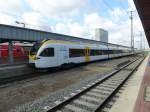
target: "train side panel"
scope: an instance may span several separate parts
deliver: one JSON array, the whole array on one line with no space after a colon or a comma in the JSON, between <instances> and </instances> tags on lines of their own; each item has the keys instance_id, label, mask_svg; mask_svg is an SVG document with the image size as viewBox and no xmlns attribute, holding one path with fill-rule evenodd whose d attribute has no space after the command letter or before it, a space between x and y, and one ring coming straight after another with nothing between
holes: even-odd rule
<instances>
[{"instance_id":1,"label":"train side panel","mask_svg":"<svg viewBox=\"0 0 150 112\"><path fill-rule=\"evenodd\" d=\"M70 64L75 63L75 64L87 62L112 58L128 55L131 53L127 52L129 49L125 49L113 46L108 48L106 45L95 45L88 44L90 45L85 44L65 43L57 43L46 42L46 44L42 44L40 48L38 49L36 54L34 55L34 52L32 53L33 55L30 55L31 58L30 59L29 63L31 63L35 64L35 67L38 68L45 68L56 67L61 66L65 64ZM39 47L38 45L37 47ZM124 51L126 50L126 52Z\"/></svg>"}]
</instances>

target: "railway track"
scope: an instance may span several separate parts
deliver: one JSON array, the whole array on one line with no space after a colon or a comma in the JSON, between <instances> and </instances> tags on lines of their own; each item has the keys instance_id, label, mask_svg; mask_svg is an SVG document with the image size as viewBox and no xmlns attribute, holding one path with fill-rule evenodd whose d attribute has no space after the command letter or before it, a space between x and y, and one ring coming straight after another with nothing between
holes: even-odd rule
<instances>
[{"instance_id":1,"label":"railway track","mask_svg":"<svg viewBox=\"0 0 150 112\"><path fill-rule=\"evenodd\" d=\"M110 98L114 95L125 82L133 73L142 62L143 61L145 57L140 57L140 58L133 60L135 61L130 62L127 64L118 68L114 71L112 73L108 74L104 77L100 79L99 79L91 84L87 85L84 87L71 94L70 96L66 97L65 96L63 101L56 101L55 103L56 105L52 107L47 106L43 108L48 112L97 112L101 110L101 109L109 99Z\"/></svg>"},{"instance_id":2,"label":"railway track","mask_svg":"<svg viewBox=\"0 0 150 112\"><path fill-rule=\"evenodd\" d=\"M16 75L15 77L15 75L12 77L4 78L0 78L0 85L4 85L8 83L17 82L15 81L20 81L32 78L37 77L43 75L47 75L50 73L48 72L43 72L35 71L35 72L27 74L21 75ZM124 62L120 63L117 65L115 66L118 68L122 66L131 61L132 60L125 60ZM51 73L56 72L62 71L57 69L55 70L51 70Z\"/></svg>"}]
</instances>

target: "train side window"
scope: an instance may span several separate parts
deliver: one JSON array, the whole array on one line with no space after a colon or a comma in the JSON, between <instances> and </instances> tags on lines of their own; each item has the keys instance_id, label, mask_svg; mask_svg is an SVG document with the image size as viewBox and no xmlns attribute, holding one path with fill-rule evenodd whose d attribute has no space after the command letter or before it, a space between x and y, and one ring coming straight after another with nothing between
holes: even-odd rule
<instances>
[{"instance_id":1,"label":"train side window","mask_svg":"<svg viewBox=\"0 0 150 112\"><path fill-rule=\"evenodd\" d=\"M85 52L84 49L78 49L70 48L69 51L69 57L81 57L85 56Z\"/></svg>"},{"instance_id":2,"label":"train side window","mask_svg":"<svg viewBox=\"0 0 150 112\"><path fill-rule=\"evenodd\" d=\"M96 50L92 49L90 52L90 55L93 56L104 55L105 51L104 53L104 50Z\"/></svg>"},{"instance_id":3,"label":"train side window","mask_svg":"<svg viewBox=\"0 0 150 112\"><path fill-rule=\"evenodd\" d=\"M47 57L53 57L54 55L54 48L45 48L47 49L43 50L41 54L40 55L40 56Z\"/></svg>"},{"instance_id":4,"label":"train side window","mask_svg":"<svg viewBox=\"0 0 150 112\"><path fill-rule=\"evenodd\" d=\"M109 52L109 50L103 50L103 55L107 55Z\"/></svg>"},{"instance_id":5,"label":"train side window","mask_svg":"<svg viewBox=\"0 0 150 112\"><path fill-rule=\"evenodd\" d=\"M90 52L90 56L94 56L99 55L99 50L95 50L93 48Z\"/></svg>"}]
</instances>

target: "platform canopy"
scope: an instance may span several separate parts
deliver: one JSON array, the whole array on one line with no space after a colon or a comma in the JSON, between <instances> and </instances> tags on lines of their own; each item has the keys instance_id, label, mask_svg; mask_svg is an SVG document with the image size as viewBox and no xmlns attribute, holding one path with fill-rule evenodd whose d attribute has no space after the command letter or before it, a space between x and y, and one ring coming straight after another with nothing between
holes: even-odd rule
<instances>
[{"instance_id":1,"label":"platform canopy","mask_svg":"<svg viewBox=\"0 0 150 112\"><path fill-rule=\"evenodd\" d=\"M143 27L146 35L147 41L148 39L148 43L150 46L150 0L134 0L135 5L139 14L140 18L142 22Z\"/></svg>"},{"instance_id":2,"label":"platform canopy","mask_svg":"<svg viewBox=\"0 0 150 112\"><path fill-rule=\"evenodd\" d=\"M130 48L130 47L119 45L109 43L98 41L88 39L84 39L79 37L69 36L71 35L66 35L50 32L42 31L33 29L17 27L16 26L12 26L8 25L0 24L0 43L4 42L13 41L22 41L31 42L40 41L45 39L60 40L66 41L77 42L93 44L98 44L110 46L121 47L119 48L123 47Z\"/></svg>"}]
</instances>

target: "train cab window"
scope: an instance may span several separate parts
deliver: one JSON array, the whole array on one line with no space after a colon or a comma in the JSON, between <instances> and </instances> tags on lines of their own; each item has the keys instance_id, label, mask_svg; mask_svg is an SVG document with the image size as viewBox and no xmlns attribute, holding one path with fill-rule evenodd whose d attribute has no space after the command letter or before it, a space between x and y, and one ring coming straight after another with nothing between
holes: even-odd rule
<instances>
[{"instance_id":1,"label":"train cab window","mask_svg":"<svg viewBox=\"0 0 150 112\"><path fill-rule=\"evenodd\" d=\"M31 55L35 55L39 49L41 47L42 43L35 43L32 47L30 53Z\"/></svg>"},{"instance_id":2,"label":"train cab window","mask_svg":"<svg viewBox=\"0 0 150 112\"><path fill-rule=\"evenodd\" d=\"M47 48L41 52L40 56L47 57L53 57L54 55L54 48Z\"/></svg>"}]
</instances>

